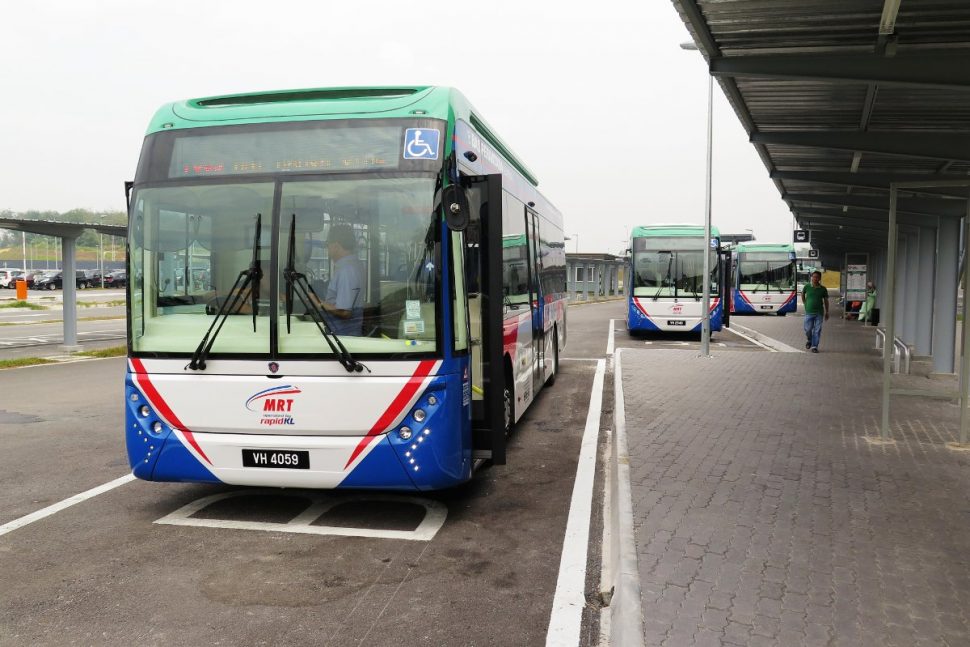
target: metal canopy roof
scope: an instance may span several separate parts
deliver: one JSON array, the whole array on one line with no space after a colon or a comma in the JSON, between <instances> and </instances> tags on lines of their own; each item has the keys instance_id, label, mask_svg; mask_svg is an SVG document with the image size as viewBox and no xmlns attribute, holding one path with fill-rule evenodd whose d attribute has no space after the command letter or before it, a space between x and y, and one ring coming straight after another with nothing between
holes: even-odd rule
<instances>
[{"instance_id":1,"label":"metal canopy roof","mask_svg":"<svg viewBox=\"0 0 970 647\"><path fill-rule=\"evenodd\" d=\"M0 228L50 236L76 238L81 234L84 229L94 229L99 233L122 237L127 236L127 226L98 223L74 223L55 221L0 217Z\"/></svg>"},{"instance_id":2,"label":"metal canopy roof","mask_svg":"<svg viewBox=\"0 0 970 647\"><path fill-rule=\"evenodd\" d=\"M970 180L970 3L965 0L672 0L749 135L779 191L801 227L812 231L812 242L830 260L845 252L881 249L886 245L890 182L929 182L943 180ZM901 191L898 209L900 225L936 224L938 217L959 217L967 213L966 188L939 187Z\"/></svg>"}]
</instances>

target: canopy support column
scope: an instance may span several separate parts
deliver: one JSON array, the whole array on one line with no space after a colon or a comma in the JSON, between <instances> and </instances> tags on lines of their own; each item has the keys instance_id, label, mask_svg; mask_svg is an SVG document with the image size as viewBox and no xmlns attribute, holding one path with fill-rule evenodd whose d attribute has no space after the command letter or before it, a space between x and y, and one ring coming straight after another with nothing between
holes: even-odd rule
<instances>
[{"instance_id":1,"label":"canopy support column","mask_svg":"<svg viewBox=\"0 0 970 647\"><path fill-rule=\"evenodd\" d=\"M933 298L936 263L936 249L937 227L921 227L919 231L917 291L916 295L917 301L916 305L917 317L914 341L916 355L925 357L932 354L933 326Z\"/></svg>"},{"instance_id":2,"label":"canopy support column","mask_svg":"<svg viewBox=\"0 0 970 647\"><path fill-rule=\"evenodd\" d=\"M955 345L956 329L959 240L960 233L959 220L951 218L941 218L937 232L937 240L936 255L937 259L934 298L934 312L932 352L933 356L933 372L943 374L953 374L955 370Z\"/></svg>"},{"instance_id":3,"label":"canopy support column","mask_svg":"<svg viewBox=\"0 0 970 647\"><path fill-rule=\"evenodd\" d=\"M75 250L76 238L62 235L61 239L62 253L62 272L63 342L61 349L69 351L82 350L77 340L77 314L76 291L76 271Z\"/></svg>"},{"instance_id":4,"label":"canopy support column","mask_svg":"<svg viewBox=\"0 0 970 647\"><path fill-rule=\"evenodd\" d=\"M890 183L890 204L889 209L886 264L885 317L885 329L886 333L883 354L882 416L880 431L880 439L887 442L890 438L890 391L892 351L895 332L895 277L897 234L897 188L895 183Z\"/></svg>"}]
</instances>

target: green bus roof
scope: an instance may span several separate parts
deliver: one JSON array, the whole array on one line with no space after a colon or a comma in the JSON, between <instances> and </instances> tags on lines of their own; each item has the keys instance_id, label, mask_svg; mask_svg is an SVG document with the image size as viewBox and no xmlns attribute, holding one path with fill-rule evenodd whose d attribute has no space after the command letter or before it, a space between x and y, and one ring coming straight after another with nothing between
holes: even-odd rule
<instances>
[{"instance_id":1,"label":"green bus roof","mask_svg":"<svg viewBox=\"0 0 970 647\"><path fill-rule=\"evenodd\" d=\"M215 96L178 101L162 106L151 120L146 135L165 130L248 124L322 120L396 118L442 119L449 123L448 144L450 148L451 128L457 118L468 122L534 186L539 185L535 176L494 132L466 98L454 88L437 86L385 86L381 87L345 87L284 90Z\"/></svg>"},{"instance_id":2,"label":"green bus roof","mask_svg":"<svg viewBox=\"0 0 970 647\"><path fill-rule=\"evenodd\" d=\"M704 225L682 224L660 224L635 227L632 232L632 238L647 237L674 236L704 236ZM711 237L720 237L719 230L713 226L711 228Z\"/></svg>"},{"instance_id":3,"label":"green bus roof","mask_svg":"<svg viewBox=\"0 0 970 647\"><path fill-rule=\"evenodd\" d=\"M764 243L755 243L745 242L737 244L735 248L736 252L740 253L749 252L776 252L788 254L794 252L794 244Z\"/></svg>"}]
</instances>

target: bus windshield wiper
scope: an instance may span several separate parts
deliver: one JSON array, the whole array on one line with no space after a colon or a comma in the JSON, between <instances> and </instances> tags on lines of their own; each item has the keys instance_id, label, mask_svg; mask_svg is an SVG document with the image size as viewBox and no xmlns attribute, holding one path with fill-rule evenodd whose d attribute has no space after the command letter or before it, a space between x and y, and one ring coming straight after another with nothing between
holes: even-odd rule
<instances>
[{"instance_id":1,"label":"bus windshield wiper","mask_svg":"<svg viewBox=\"0 0 970 647\"><path fill-rule=\"evenodd\" d=\"M295 268L295 214L293 214L290 227L287 265L283 273L286 284L286 297L287 333L290 333L294 294L298 297L341 365L349 372L360 372L364 369L371 373L369 368L352 357L327 321L323 308L319 305L321 301L303 273L297 272Z\"/></svg>"},{"instance_id":2,"label":"bus windshield wiper","mask_svg":"<svg viewBox=\"0 0 970 647\"><path fill-rule=\"evenodd\" d=\"M701 295L697 292L696 285L696 279L688 282L687 283L696 301L698 301L701 299ZM687 278L685 274L685 279Z\"/></svg>"},{"instance_id":3,"label":"bus windshield wiper","mask_svg":"<svg viewBox=\"0 0 970 647\"><path fill-rule=\"evenodd\" d=\"M236 311L243 304L248 289L251 300L251 306L253 322L253 331L256 332L256 319L258 312L259 289L262 273L259 252L261 236L261 213L256 215L256 224L251 262L248 268L240 272L227 297L222 302L212 323L193 354L190 362L186 367L192 370L206 370L206 359L229 314Z\"/></svg>"},{"instance_id":4,"label":"bus windshield wiper","mask_svg":"<svg viewBox=\"0 0 970 647\"><path fill-rule=\"evenodd\" d=\"M670 283L671 279L672 266L673 258L673 251L662 251L658 254L663 254L665 253L669 255L668 266L667 270L666 275L653 298L654 302L658 299L665 285Z\"/></svg>"}]
</instances>

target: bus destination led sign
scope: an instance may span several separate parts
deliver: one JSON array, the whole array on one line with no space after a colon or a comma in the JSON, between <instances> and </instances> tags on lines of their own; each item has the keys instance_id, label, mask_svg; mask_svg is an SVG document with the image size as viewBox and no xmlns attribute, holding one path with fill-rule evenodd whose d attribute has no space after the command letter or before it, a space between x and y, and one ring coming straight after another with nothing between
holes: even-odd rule
<instances>
[{"instance_id":1,"label":"bus destination led sign","mask_svg":"<svg viewBox=\"0 0 970 647\"><path fill-rule=\"evenodd\" d=\"M168 177L195 177L290 172L328 172L367 169L395 169L401 156L401 128L396 126L346 128L326 127L291 130L226 133L180 137L174 141Z\"/></svg>"}]
</instances>

